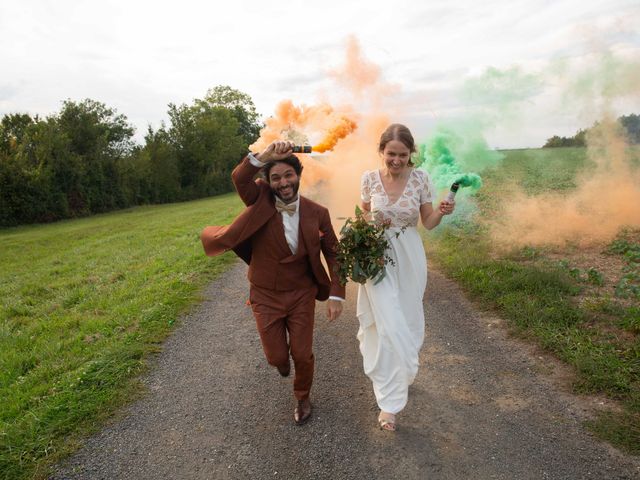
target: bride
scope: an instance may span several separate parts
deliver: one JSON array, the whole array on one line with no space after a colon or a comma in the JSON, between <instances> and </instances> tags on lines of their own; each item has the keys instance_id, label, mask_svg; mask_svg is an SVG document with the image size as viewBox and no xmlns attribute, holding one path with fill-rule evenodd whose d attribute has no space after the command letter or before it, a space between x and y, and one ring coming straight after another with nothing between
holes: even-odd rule
<instances>
[{"instance_id":1,"label":"bride","mask_svg":"<svg viewBox=\"0 0 640 480\"><path fill-rule=\"evenodd\" d=\"M382 133L378 149L383 162L383 169L364 172L361 179L361 191L362 209L372 213L374 220L390 222L391 227L385 232L391 248L388 252L394 263L387 264L385 277L377 284L370 280L358 287L357 314L360 326L357 336L363 360L364 371L371 381L380 411L378 422L381 429L392 431L396 430L396 415L405 407L408 397L408 387L412 384L418 369L418 356L424 337L424 314L422 301L427 281L427 265L422 241L417 229L418 220L428 229L432 229L439 224L443 216L453 212L454 204L443 200L435 210L432 206L433 190L428 173L414 168L410 157L416 150L412 134L406 126L393 123ZM404 227L404 232L396 235Z\"/></svg>"}]
</instances>

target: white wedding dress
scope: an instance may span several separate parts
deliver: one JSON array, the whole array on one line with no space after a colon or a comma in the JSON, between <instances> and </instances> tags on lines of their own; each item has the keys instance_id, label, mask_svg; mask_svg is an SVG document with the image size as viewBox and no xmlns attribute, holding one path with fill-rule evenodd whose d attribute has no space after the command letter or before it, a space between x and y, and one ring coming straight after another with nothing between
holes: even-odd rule
<instances>
[{"instance_id":1,"label":"white wedding dress","mask_svg":"<svg viewBox=\"0 0 640 480\"><path fill-rule=\"evenodd\" d=\"M385 277L377 284L370 280L359 286L357 304L357 316L361 325L357 334L365 373L371 379L378 405L381 410L395 414L402 410L407 403L408 389L417 374L419 353L424 337L424 314L422 301L427 281L427 263L421 238L417 230L420 205L432 201L433 188L427 172L412 169L405 190L398 200L392 203L386 194L378 170L364 172L361 181L361 197L364 202L371 202L371 209L376 219L391 221L391 227L386 233L390 246L388 253L395 265L387 264ZM396 237L396 232L400 232L402 227L407 227Z\"/></svg>"}]
</instances>

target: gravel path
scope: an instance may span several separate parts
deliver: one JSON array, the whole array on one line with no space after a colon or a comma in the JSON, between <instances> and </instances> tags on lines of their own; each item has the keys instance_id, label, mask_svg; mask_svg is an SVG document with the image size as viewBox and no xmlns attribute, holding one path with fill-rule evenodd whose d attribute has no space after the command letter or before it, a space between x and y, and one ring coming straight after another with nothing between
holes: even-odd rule
<instances>
[{"instance_id":1,"label":"gravel path","mask_svg":"<svg viewBox=\"0 0 640 480\"><path fill-rule=\"evenodd\" d=\"M432 269L425 299L427 336L421 355L421 367L395 434L376 429L377 411L371 385L363 373L356 339L355 288L351 284L343 316L331 325L326 321L324 303L318 309L315 340L316 374L312 397L314 412L311 422L301 427L294 426L291 379L282 379L264 360L250 308L244 304L249 292L244 264L239 264L209 287L205 293L205 301L191 312L168 340L145 382L150 393L129 407L102 432L88 439L84 447L56 470L53 479L409 479L640 479L640 459L622 454L591 436L581 425L591 409L592 400L576 397L557 379L563 376L563 366L532 348L506 336L499 320L477 312L453 283Z\"/></svg>"}]
</instances>

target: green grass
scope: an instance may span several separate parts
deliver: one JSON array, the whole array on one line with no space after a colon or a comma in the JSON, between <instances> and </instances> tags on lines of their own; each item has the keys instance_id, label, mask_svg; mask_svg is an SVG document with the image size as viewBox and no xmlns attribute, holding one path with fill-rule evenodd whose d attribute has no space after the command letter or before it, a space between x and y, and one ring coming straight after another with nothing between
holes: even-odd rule
<instances>
[{"instance_id":1,"label":"green grass","mask_svg":"<svg viewBox=\"0 0 640 480\"><path fill-rule=\"evenodd\" d=\"M78 438L96 429L118 407L132 398L141 389L136 379L145 366L149 353L156 352L175 322L188 306L196 301L203 286L236 260L230 253L212 259L205 257L199 239L199 234L204 225L229 223L242 206L235 194L220 197L180 204L144 207L55 224L0 230L0 432L0 479L40 478L46 475L48 466L75 448Z\"/></svg>"},{"instance_id":2,"label":"green grass","mask_svg":"<svg viewBox=\"0 0 640 480\"><path fill-rule=\"evenodd\" d=\"M592 165L587 157L585 148L568 147L559 149L533 149L504 151L505 157L500 173L505 178L519 178L519 184L527 194L534 194L551 189L556 190L568 190L576 187L575 179L577 173L582 171Z\"/></svg>"},{"instance_id":3,"label":"green grass","mask_svg":"<svg viewBox=\"0 0 640 480\"><path fill-rule=\"evenodd\" d=\"M509 184L514 181L532 195L550 190L567 191L575 188L575 176L591 167L584 148L557 149L506 151L502 166L483 175L484 186L477 196L478 209L472 221L451 221L427 236L425 244L431 259L435 260L449 276L455 279L480 303L499 312L509 322L514 332L537 343L574 367L576 372L575 390L579 392L604 394L620 402L624 411L604 413L587 425L600 437L634 454L640 453L640 304L620 304L611 287L611 295L585 304L576 300L586 286L600 287L605 283L602 274L595 268L580 270L562 261L547 260L548 248L529 247L508 251L496 251L482 225L482 218L497 214L501 201L508 201ZM623 233L609 247L611 254L624 255L629 263L626 284L616 286L618 292L624 292L626 302L635 301L638 244Z\"/></svg>"}]
</instances>

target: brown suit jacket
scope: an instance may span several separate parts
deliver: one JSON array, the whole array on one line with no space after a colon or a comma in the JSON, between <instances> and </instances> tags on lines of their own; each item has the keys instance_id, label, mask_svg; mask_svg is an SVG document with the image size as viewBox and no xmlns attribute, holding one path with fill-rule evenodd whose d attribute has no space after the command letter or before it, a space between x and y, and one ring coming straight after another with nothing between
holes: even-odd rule
<instances>
[{"instance_id":1,"label":"brown suit jacket","mask_svg":"<svg viewBox=\"0 0 640 480\"><path fill-rule=\"evenodd\" d=\"M274 198L268 183L261 179L253 180L260 169L251 164L247 157L232 171L232 179L237 191L247 207L229 226L210 226L205 228L200 236L205 252L209 256L214 256L231 249L250 266L251 275L260 283L260 275L269 275L271 266L252 263L252 248L276 249L278 238L265 236L259 244L253 246L252 237L276 214ZM331 223L328 209L304 197L300 196L299 216L300 220L299 243L303 242L308 255L312 275L318 287L317 300L326 300L330 295L345 298L345 287L341 285L335 272L337 239ZM324 255L329 271L329 276L321 262L320 252Z\"/></svg>"}]
</instances>

